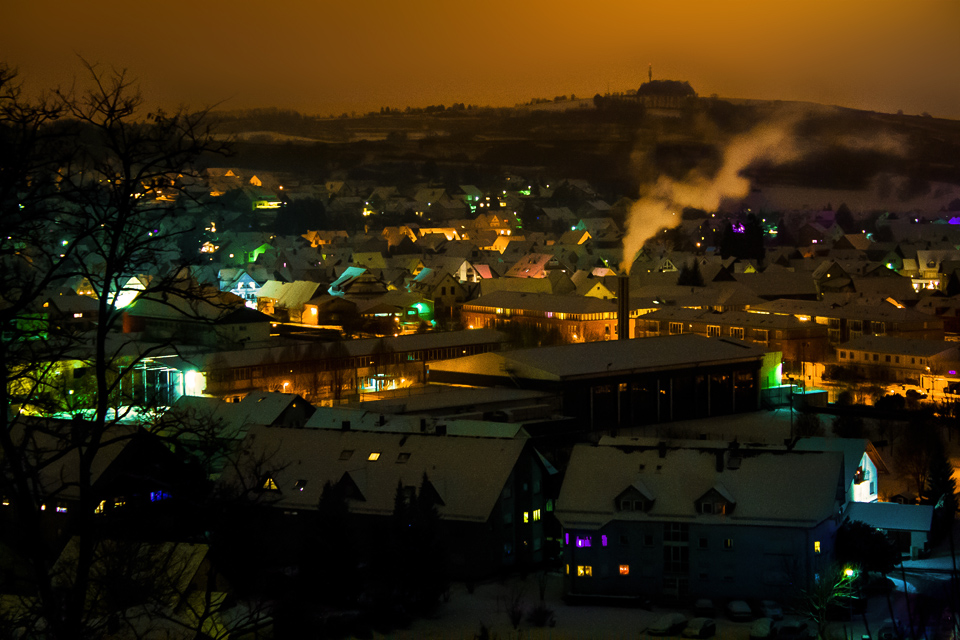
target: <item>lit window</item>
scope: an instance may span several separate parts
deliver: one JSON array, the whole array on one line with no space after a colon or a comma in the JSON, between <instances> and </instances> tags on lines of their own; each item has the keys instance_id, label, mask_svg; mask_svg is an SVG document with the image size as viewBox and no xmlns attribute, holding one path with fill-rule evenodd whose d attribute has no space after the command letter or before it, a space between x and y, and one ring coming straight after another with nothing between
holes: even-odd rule
<instances>
[{"instance_id":1,"label":"lit window","mask_svg":"<svg viewBox=\"0 0 960 640\"><path fill-rule=\"evenodd\" d=\"M624 576L629 575L630 571L630 569L629 565L625 564L621 564L620 566L619 564L619 574Z\"/></svg>"},{"instance_id":2,"label":"lit window","mask_svg":"<svg viewBox=\"0 0 960 640\"><path fill-rule=\"evenodd\" d=\"M56 508L56 512L59 513L67 513L67 507L62 505L58 505Z\"/></svg>"},{"instance_id":3,"label":"lit window","mask_svg":"<svg viewBox=\"0 0 960 640\"><path fill-rule=\"evenodd\" d=\"M380 452L371 452L368 456L368 461L374 461L378 460L380 456Z\"/></svg>"},{"instance_id":4,"label":"lit window","mask_svg":"<svg viewBox=\"0 0 960 640\"><path fill-rule=\"evenodd\" d=\"M601 543L603 547L606 547L607 545L607 536L605 535L601 535Z\"/></svg>"},{"instance_id":5,"label":"lit window","mask_svg":"<svg viewBox=\"0 0 960 640\"><path fill-rule=\"evenodd\" d=\"M73 316L75 318L82 318L83 316L83 314L81 313L74 313Z\"/></svg>"},{"instance_id":6,"label":"lit window","mask_svg":"<svg viewBox=\"0 0 960 640\"><path fill-rule=\"evenodd\" d=\"M592 577L592 566L588 565L577 565L577 577Z\"/></svg>"},{"instance_id":7,"label":"lit window","mask_svg":"<svg viewBox=\"0 0 960 640\"><path fill-rule=\"evenodd\" d=\"M277 491L278 487L275 481L272 477L267 477L262 485L262 489L267 490L273 491Z\"/></svg>"},{"instance_id":8,"label":"lit window","mask_svg":"<svg viewBox=\"0 0 960 640\"><path fill-rule=\"evenodd\" d=\"M724 548L727 549L732 549L733 547L733 541L731 538L727 538L724 542Z\"/></svg>"},{"instance_id":9,"label":"lit window","mask_svg":"<svg viewBox=\"0 0 960 640\"><path fill-rule=\"evenodd\" d=\"M533 521L539 521L541 518L541 509L537 509L532 512L532 517Z\"/></svg>"},{"instance_id":10,"label":"lit window","mask_svg":"<svg viewBox=\"0 0 960 640\"><path fill-rule=\"evenodd\" d=\"M821 545L820 541L815 541L814 544L814 551L817 555L821 553Z\"/></svg>"},{"instance_id":11,"label":"lit window","mask_svg":"<svg viewBox=\"0 0 960 640\"><path fill-rule=\"evenodd\" d=\"M587 536L588 537L579 537L579 535L576 539L576 547L592 547L591 541L591 537Z\"/></svg>"},{"instance_id":12,"label":"lit window","mask_svg":"<svg viewBox=\"0 0 960 640\"><path fill-rule=\"evenodd\" d=\"M98 514L103 514L105 510L106 501L105 500L101 500L99 504L95 509L95 513Z\"/></svg>"},{"instance_id":13,"label":"lit window","mask_svg":"<svg viewBox=\"0 0 960 640\"><path fill-rule=\"evenodd\" d=\"M566 569L566 574L568 574L569 576L570 570L570 565L568 564L565 565Z\"/></svg>"},{"instance_id":14,"label":"lit window","mask_svg":"<svg viewBox=\"0 0 960 640\"><path fill-rule=\"evenodd\" d=\"M530 516L529 512L524 511L526 512L523 512L523 522L528 524L530 520Z\"/></svg>"}]
</instances>

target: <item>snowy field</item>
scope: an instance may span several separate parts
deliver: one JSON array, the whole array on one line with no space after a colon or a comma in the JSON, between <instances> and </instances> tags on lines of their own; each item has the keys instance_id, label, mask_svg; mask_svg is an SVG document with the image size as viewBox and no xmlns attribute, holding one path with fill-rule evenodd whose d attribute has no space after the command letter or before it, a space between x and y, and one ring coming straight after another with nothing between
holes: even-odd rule
<instances>
[{"instance_id":1,"label":"snowy field","mask_svg":"<svg viewBox=\"0 0 960 640\"><path fill-rule=\"evenodd\" d=\"M559 573L549 574L545 598L546 605L554 611L555 623L553 627L536 628L526 620L521 622L519 630L514 630L508 612L508 605L517 593L521 594L524 607L528 610L539 602L539 588L537 576L532 574L524 580L515 578L479 584L470 595L462 583L452 585L449 601L441 605L435 618L416 621L408 628L385 635L373 633L375 639L471 640L480 637L481 625L487 627L489 639L510 640L578 640L655 640L660 637L644 634L645 628L666 613L674 610L654 606L652 611L632 607L567 605L561 599L562 577ZM716 640L748 640L752 622L731 622L718 615ZM859 640L865 629L863 620L830 623L830 638ZM870 598L867 617L873 632L889 617L883 597ZM680 609L687 617L693 617L692 611Z\"/></svg>"}]
</instances>

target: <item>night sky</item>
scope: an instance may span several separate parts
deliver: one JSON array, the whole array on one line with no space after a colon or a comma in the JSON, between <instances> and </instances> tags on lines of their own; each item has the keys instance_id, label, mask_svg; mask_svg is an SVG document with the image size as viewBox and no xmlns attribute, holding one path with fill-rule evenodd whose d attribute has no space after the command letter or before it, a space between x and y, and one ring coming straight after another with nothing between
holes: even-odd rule
<instances>
[{"instance_id":1,"label":"night sky","mask_svg":"<svg viewBox=\"0 0 960 640\"><path fill-rule=\"evenodd\" d=\"M140 80L149 104L166 106L281 107L319 115L458 102L496 107L572 93L579 97L639 87L652 63L654 78L687 80L701 96L812 101L887 112L922 113L960 119L960 0L827 0L823 1L753 0L732 1L644 0L437 0L171 1L160 3L89 0L42 2L7 0L3 9L5 27L0 59L18 68L32 90L68 83L82 71L76 56L128 70Z\"/></svg>"}]
</instances>

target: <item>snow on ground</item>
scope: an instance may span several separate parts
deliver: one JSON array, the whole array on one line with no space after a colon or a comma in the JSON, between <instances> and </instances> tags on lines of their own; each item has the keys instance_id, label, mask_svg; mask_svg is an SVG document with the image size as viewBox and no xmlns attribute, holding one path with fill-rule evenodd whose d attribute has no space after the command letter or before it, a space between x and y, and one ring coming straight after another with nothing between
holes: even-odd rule
<instances>
[{"instance_id":1,"label":"snow on ground","mask_svg":"<svg viewBox=\"0 0 960 640\"><path fill-rule=\"evenodd\" d=\"M536 628L524 619L518 631L513 629L507 611L511 597L521 592L524 605L528 610L539 602L538 576L530 575L524 581L518 577L478 584L471 595L461 583L452 584L449 601L441 605L434 619L417 620L407 629L399 630L386 635L374 633L375 640L471 640L478 637L482 624L486 626L491 639L514 640L660 640L643 632L647 627L669 611L679 611L690 618L694 616L689 609L668 609L656 606L650 611L641 608L591 605L567 605L562 600L562 576L557 572L549 575L544 603L555 612L554 627ZM752 622L734 622L727 620L720 614L717 619L717 640L748 640ZM845 622L832 622L828 631L830 638L860 638L866 629L861 618ZM874 597L869 600L867 618L873 634L888 616L885 598ZM668 636L663 640L671 640L677 636Z\"/></svg>"}]
</instances>

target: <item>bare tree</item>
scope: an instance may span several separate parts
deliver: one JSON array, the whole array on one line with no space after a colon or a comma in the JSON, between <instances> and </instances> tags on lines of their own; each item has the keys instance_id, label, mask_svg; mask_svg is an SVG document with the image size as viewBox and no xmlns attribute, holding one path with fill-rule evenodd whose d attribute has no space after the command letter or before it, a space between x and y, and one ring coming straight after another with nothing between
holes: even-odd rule
<instances>
[{"instance_id":1,"label":"bare tree","mask_svg":"<svg viewBox=\"0 0 960 640\"><path fill-rule=\"evenodd\" d=\"M123 339L118 331L123 317L122 299L132 275L149 274L153 291L186 298L196 293L176 268L179 257L175 238L185 230L172 215L171 199L178 191L180 177L192 171L191 163L202 153L224 149L211 135L205 112L147 112L135 82L124 71L108 70L83 62L89 88L54 91L47 99L26 100L11 69L0 65L0 133L4 140L0 178L0 261L0 329L0 369L5 375L0 394L0 489L16 525L10 548L31 570L29 609L46 637L81 638L93 629L89 598L104 534L94 512L100 500L94 490L95 461L105 447L116 443L121 408L131 402L123 387L143 361L171 344L146 345ZM43 308L43 296L77 277L88 283L97 304L97 323L90 333L77 333L52 325ZM54 582L57 548L46 539L41 514L48 500L68 486L75 497L76 509L71 521L73 546L68 583ZM63 385L63 361L82 362L89 381L88 406L72 406L58 397ZM86 411L66 429L45 430L45 422L25 420L28 412L44 413L63 408ZM70 473L49 483L49 470L69 460ZM49 445L44 452L34 447L41 439Z\"/></svg>"}]
</instances>

